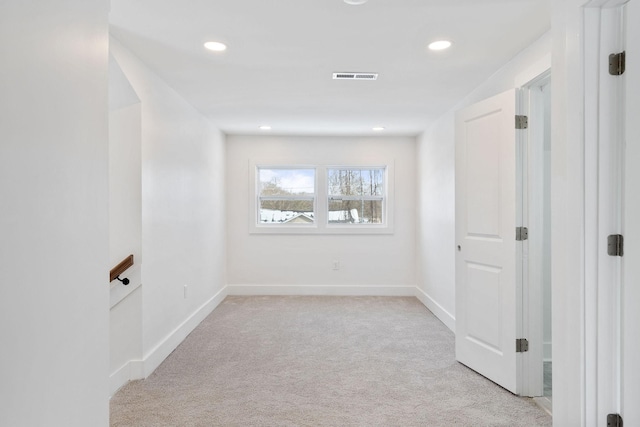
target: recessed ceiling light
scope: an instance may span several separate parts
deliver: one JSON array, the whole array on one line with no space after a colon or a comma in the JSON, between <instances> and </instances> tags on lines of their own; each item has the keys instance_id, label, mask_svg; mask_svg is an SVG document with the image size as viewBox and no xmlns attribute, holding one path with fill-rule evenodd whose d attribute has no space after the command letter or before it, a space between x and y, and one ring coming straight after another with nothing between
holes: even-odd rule
<instances>
[{"instance_id":1,"label":"recessed ceiling light","mask_svg":"<svg viewBox=\"0 0 640 427\"><path fill-rule=\"evenodd\" d=\"M204 42L204 47L209 50L219 52L227 50L227 46L220 42L210 41L205 43Z\"/></svg>"},{"instance_id":2,"label":"recessed ceiling light","mask_svg":"<svg viewBox=\"0 0 640 427\"><path fill-rule=\"evenodd\" d=\"M446 40L439 40L441 41L436 41L429 44L429 49L437 51L438 50L443 50L449 48L452 44L450 41Z\"/></svg>"},{"instance_id":3,"label":"recessed ceiling light","mask_svg":"<svg viewBox=\"0 0 640 427\"><path fill-rule=\"evenodd\" d=\"M264 131L268 131L272 129L271 126L267 125L263 125L259 127L259 129Z\"/></svg>"},{"instance_id":4,"label":"recessed ceiling light","mask_svg":"<svg viewBox=\"0 0 640 427\"><path fill-rule=\"evenodd\" d=\"M385 129L384 127L378 126L377 127L373 127L372 130L377 132L384 131Z\"/></svg>"},{"instance_id":5,"label":"recessed ceiling light","mask_svg":"<svg viewBox=\"0 0 640 427\"><path fill-rule=\"evenodd\" d=\"M345 3L351 5L361 5L367 2L369 0L344 0Z\"/></svg>"}]
</instances>

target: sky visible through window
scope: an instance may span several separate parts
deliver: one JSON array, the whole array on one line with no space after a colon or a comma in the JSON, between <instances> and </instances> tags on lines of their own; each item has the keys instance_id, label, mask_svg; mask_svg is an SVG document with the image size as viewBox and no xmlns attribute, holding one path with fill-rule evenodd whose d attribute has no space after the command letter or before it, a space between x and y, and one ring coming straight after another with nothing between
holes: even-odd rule
<instances>
[{"instance_id":1,"label":"sky visible through window","mask_svg":"<svg viewBox=\"0 0 640 427\"><path fill-rule=\"evenodd\" d=\"M278 188L289 194L315 194L315 169L264 169L260 168L260 177L261 189L264 189L266 184L276 184Z\"/></svg>"}]
</instances>

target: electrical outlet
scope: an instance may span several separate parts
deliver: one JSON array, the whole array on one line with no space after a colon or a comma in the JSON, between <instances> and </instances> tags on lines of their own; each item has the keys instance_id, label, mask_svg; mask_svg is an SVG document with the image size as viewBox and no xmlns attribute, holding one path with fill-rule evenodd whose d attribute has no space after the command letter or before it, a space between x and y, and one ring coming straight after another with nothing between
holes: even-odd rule
<instances>
[{"instance_id":1,"label":"electrical outlet","mask_svg":"<svg viewBox=\"0 0 640 427\"><path fill-rule=\"evenodd\" d=\"M334 260L332 263L332 269L335 270L339 270L340 268L340 262L338 260Z\"/></svg>"},{"instance_id":2,"label":"electrical outlet","mask_svg":"<svg viewBox=\"0 0 640 427\"><path fill-rule=\"evenodd\" d=\"M186 299L188 295L188 285L185 284L184 287L183 292L184 290L184 298Z\"/></svg>"}]
</instances>

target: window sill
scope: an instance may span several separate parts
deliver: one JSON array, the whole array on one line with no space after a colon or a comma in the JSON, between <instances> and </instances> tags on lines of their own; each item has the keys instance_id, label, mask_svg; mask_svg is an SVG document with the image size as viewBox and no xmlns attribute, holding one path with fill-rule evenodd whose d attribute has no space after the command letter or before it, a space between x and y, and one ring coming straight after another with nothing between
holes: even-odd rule
<instances>
[{"instance_id":1,"label":"window sill","mask_svg":"<svg viewBox=\"0 0 640 427\"><path fill-rule=\"evenodd\" d=\"M284 226L276 225L272 226L264 225L255 225L250 229L250 234L290 235L371 235L394 234L394 230L393 226L383 225L327 225L323 227L315 226Z\"/></svg>"}]
</instances>

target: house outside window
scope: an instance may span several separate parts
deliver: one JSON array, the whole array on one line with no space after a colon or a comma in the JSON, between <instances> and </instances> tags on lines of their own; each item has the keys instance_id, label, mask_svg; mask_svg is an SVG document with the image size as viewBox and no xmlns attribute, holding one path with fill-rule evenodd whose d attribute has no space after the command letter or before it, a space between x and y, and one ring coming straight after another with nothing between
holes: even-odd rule
<instances>
[{"instance_id":1,"label":"house outside window","mask_svg":"<svg viewBox=\"0 0 640 427\"><path fill-rule=\"evenodd\" d=\"M258 222L262 224L315 224L315 169L306 168L302 169L279 168L273 167L263 168L259 167L257 176L258 180Z\"/></svg>"}]
</instances>

